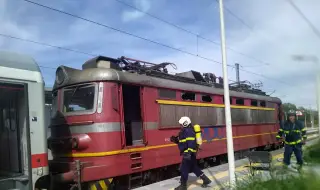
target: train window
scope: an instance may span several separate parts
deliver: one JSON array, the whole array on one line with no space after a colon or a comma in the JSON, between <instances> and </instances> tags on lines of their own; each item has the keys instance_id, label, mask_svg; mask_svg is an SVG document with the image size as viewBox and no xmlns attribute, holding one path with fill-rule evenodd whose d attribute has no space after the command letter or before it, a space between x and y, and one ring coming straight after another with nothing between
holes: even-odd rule
<instances>
[{"instance_id":1,"label":"train window","mask_svg":"<svg viewBox=\"0 0 320 190\"><path fill-rule=\"evenodd\" d=\"M182 92L181 98L184 100L188 100L195 101L196 97L195 93L189 92L184 92L183 94Z\"/></svg>"},{"instance_id":2,"label":"train window","mask_svg":"<svg viewBox=\"0 0 320 190\"><path fill-rule=\"evenodd\" d=\"M256 100L251 100L251 106L258 106L258 101Z\"/></svg>"},{"instance_id":3,"label":"train window","mask_svg":"<svg viewBox=\"0 0 320 190\"><path fill-rule=\"evenodd\" d=\"M212 102L212 99L210 95L202 95L202 102Z\"/></svg>"},{"instance_id":4,"label":"train window","mask_svg":"<svg viewBox=\"0 0 320 190\"><path fill-rule=\"evenodd\" d=\"M262 107L266 107L266 102L264 101L260 101L260 106Z\"/></svg>"},{"instance_id":5,"label":"train window","mask_svg":"<svg viewBox=\"0 0 320 190\"><path fill-rule=\"evenodd\" d=\"M230 104L232 104L232 97L230 97ZM224 99L224 95L223 98L223 103L225 103Z\"/></svg>"},{"instance_id":6,"label":"train window","mask_svg":"<svg viewBox=\"0 0 320 190\"><path fill-rule=\"evenodd\" d=\"M176 99L176 91L172 90L164 89L159 89L158 92L159 97L162 98L172 99Z\"/></svg>"},{"instance_id":7,"label":"train window","mask_svg":"<svg viewBox=\"0 0 320 190\"><path fill-rule=\"evenodd\" d=\"M268 108L274 108L275 107L274 103L268 102L266 103L268 104L266 104Z\"/></svg>"},{"instance_id":8,"label":"train window","mask_svg":"<svg viewBox=\"0 0 320 190\"><path fill-rule=\"evenodd\" d=\"M237 98L236 100L236 104L239 105L244 105L244 99L240 98Z\"/></svg>"},{"instance_id":9,"label":"train window","mask_svg":"<svg viewBox=\"0 0 320 190\"><path fill-rule=\"evenodd\" d=\"M86 85L81 85L72 87L65 89L64 88L63 97L63 112L68 113L73 112L77 112L81 111L81 112L85 111L89 111L94 109L95 96L96 86L92 84L84 84Z\"/></svg>"}]
</instances>

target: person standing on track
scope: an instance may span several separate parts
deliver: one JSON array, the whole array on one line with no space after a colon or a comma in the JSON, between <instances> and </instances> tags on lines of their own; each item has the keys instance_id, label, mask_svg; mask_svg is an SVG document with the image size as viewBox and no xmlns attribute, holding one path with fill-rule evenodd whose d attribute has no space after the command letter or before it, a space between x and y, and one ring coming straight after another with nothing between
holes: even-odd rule
<instances>
[{"instance_id":1,"label":"person standing on track","mask_svg":"<svg viewBox=\"0 0 320 190\"><path fill-rule=\"evenodd\" d=\"M173 136L170 138L171 142L178 144L179 152L180 150L180 155L182 155L182 161L180 169L181 174L180 185L174 189L177 190L187 190L187 186L188 174L191 172L195 173L196 176L201 178L203 181L202 187L206 187L209 183L210 185L211 181L200 169L197 164L196 156L197 150L198 152L199 147L196 141L196 133L189 117L182 117L179 121L179 123L182 127L180 131L178 136Z\"/></svg>"},{"instance_id":2,"label":"person standing on track","mask_svg":"<svg viewBox=\"0 0 320 190\"><path fill-rule=\"evenodd\" d=\"M303 124L303 123L297 120L295 111L292 111L288 113L288 118L283 125L282 123L276 137L279 141L283 136L284 135L285 136L284 143L285 145L284 158L283 162L285 167L289 167L290 163L292 152L294 152L298 165L299 165L298 170L300 171L301 168L303 164L302 151L302 145L304 145L307 137L306 134L306 129Z\"/></svg>"}]
</instances>

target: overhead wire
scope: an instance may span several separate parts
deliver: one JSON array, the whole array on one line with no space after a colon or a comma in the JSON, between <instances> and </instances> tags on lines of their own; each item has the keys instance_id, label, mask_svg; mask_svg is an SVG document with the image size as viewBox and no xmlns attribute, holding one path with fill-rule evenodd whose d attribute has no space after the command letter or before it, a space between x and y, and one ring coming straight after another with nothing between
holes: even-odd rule
<instances>
[{"instance_id":1,"label":"overhead wire","mask_svg":"<svg viewBox=\"0 0 320 190\"><path fill-rule=\"evenodd\" d=\"M190 30L184 28L178 25L163 19L159 17L142 10L132 5L121 0L114 0L124 5L149 16L153 18L169 25L176 28L196 36L198 42L198 38L209 42L219 46L222 44L202 36ZM227 46L226 48L233 52L238 54L256 61L257 62L267 65L269 65L271 64L261 60L260 60L252 56L241 52ZM241 19L234 14L229 9L225 8L228 12L237 18L243 24L252 29L249 25L248 25Z\"/></svg>"},{"instance_id":2,"label":"overhead wire","mask_svg":"<svg viewBox=\"0 0 320 190\"><path fill-rule=\"evenodd\" d=\"M187 54L192 56L201 58L205 60L220 64L222 64L221 62L205 57L197 55L193 53L183 50L158 42L130 33L126 31L109 26L80 16L63 11L55 8L51 7L35 2L28 0L23 0L23 1L45 8L66 15L82 20L101 26L124 34L146 41L171 49ZM268 77L265 76L261 74L256 73L242 69L239 69L245 72L249 73L266 78L272 80L280 82L284 84L291 85L282 81ZM42 45L50 46L50 47L62 49L70 51L71 50L72 52L72 49L59 47L60 46L56 46L40 42L36 42L37 44ZM96 55L74 50L74 52L82 53L83 54L84 53L88 55L96 56ZM6 37L9 37L15 39L19 39L19 38L7 35ZM34 43L36 41L28 40L24 39L24 41L28 41ZM234 68L236 66L230 65L227 66L230 67ZM4 36L6 35L1 35Z\"/></svg>"},{"instance_id":3,"label":"overhead wire","mask_svg":"<svg viewBox=\"0 0 320 190\"><path fill-rule=\"evenodd\" d=\"M18 40L32 43L40 45L54 48L61 49L68 51L69 51L82 54L93 56L98 56L94 54L93 54L80 51L72 49L59 46L57 46L46 43L36 41L27 39L14 36L6 34L4 34L0 33L0 36L4 37Z\"/></svg>"},{"instance_id":4,"label":"overhead wire","mask_svg":"<svg viewBox=\"0 0 320 190\"><path fill-rule=\"evenodd\" d=\"M292 0L287 0L290 5L295 9L302 18L308 25L313 31L318 38L320 39L320 32L312 23L305 15Z\"/></svg>"},{"instance_id":5,"label":"overhead wire","mask_svg":"<svg viewBox=\"0 0 320 190\"><path fill-rule=\"evenodd\" d=\"M158 42L144 37L139 36L123 30L110 26L100 23L96 21L91 20L80 16L63 11L55 8L51 7L35 2L28 0L22 0L24 1L41 7L57 12L82 20L89 22L93 24L97 25L113 30L130 36L155 44L171 49L187 54L192 56L199 57L206 60L220 64L223 64L220 62L206 57L200 56L190 52L173 47L169 45ZM235 66L229 65L230 67L234 67Z\"/></svg>"}]
</instances>

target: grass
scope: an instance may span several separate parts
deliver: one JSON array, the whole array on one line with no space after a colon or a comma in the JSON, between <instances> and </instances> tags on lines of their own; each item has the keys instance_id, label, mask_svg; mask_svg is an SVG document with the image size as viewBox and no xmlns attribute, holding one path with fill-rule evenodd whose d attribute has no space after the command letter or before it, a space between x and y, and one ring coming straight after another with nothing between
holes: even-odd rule
<instances>
[{"instance_id":1,"label":"grass","mask_svg":"<svg viewBox=\"0 0 320 190\"><path fill-rule=\"evenodd\" d=\"M257 174L254 176L248 176L244 179L240 180L237 180L236 185L233 189L236 190L297 190L311 190L320 189L320 175L314 172L307 169L300 174L295 172L286 171L281 167L273 166L273 168L269 175L263 175ZM320 165L320 139L318 142L305 148L303 154L304 160L310 165L314 164L315 165ZM231 189L230 187L226 186L222 189Z\"/></svg>"},{"instance_id":2,"label":"grass","mask_svg":"<svg viewBox=\"0 0 320 190\"><path fill-rule=\"evenodd\" d=\"M320 164L320 140L318 140L318 142L305 148L303 155L304 160L308 163L315 164Z\"/></svg>"},{"instance_id":3,"label":"grass","mask_svg":"<svg viewBox=\"0 0 320 190\"><path fill-rule=\"evenodd\" d=\"M308 174L298 175L289 175L285 176L285 177L280 175L272 176L271 179L265 180L260 176L259 175L255 177L249 177L248 179L238 182L235 188L233 189L238 190L279 190L283 189L284 190L312 190L319 189L320 185L320 176L314 173L306 173Z\"/></svg>"}]
</instances>

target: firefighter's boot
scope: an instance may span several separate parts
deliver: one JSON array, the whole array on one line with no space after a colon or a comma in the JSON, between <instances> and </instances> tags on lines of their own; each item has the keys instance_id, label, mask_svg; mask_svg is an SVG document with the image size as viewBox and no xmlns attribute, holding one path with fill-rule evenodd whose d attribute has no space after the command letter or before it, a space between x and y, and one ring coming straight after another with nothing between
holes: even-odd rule
<instances>
[{"instance_id":1,"label":"firefighter's boot","mask_svg":"<svg viewBox=\"0 0 320 190\"><path fill-rule=\"evenodd\" d=\"M187 184L188 183L184 182L181 181L179 186L174 189L175 190L187 190Z\"/></svg>"},{"instance_id":2,"label":"firefighter's boot","mask_svg":"<svg viewBox=\"0 0 320 190\"><path fill-rule=\"evenodd\" d=\"M202 187L207 187L211 182L211 180L204 174L203 174L199 177L201 178L203 182Z\"/></svg>"}]
</instances>

